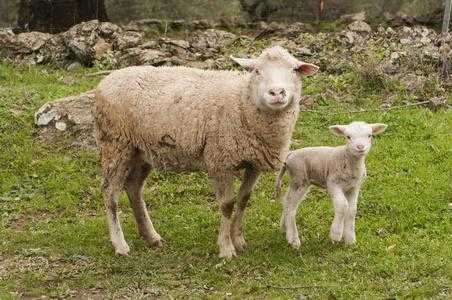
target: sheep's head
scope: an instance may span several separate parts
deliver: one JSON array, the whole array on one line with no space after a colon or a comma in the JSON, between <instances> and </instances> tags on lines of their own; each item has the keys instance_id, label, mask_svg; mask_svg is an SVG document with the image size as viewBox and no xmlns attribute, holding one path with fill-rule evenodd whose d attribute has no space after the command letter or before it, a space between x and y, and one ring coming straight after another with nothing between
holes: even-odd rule
<instances>
[{"instance_id":1,"label":"sheep's head","mask_svg":"<svg viewBox=\"0 0 452 300\"><path fill-rule=\"evenodd\" d=\"M280 46L277 46L265 49L259 57L247 59L230 57L237 63L252 72L250 86L252 99L259 108L268 111L281 111L290 106L293 102L299 100L301 87L300 80L300 75L313 75L320 69L315 65L299 61Z\"/></svg>"},{"instance_id":2,"label":"sheep's head","mask_svg":"<svg viewBox=\"0 0 452 300\"><path fill-rule=\"evenodd\" d=\"M387 125L379 123L370 124L363 122L353 122L347 125L334 125L329 127L330 131L336 135L343 136L347 138L347 143L346 145L347 149L352 155L360 157L361 156L365 156L370 150L372 141L372 137L379 134L384 132L387 127Z\"/></svg>"}]
</instances>

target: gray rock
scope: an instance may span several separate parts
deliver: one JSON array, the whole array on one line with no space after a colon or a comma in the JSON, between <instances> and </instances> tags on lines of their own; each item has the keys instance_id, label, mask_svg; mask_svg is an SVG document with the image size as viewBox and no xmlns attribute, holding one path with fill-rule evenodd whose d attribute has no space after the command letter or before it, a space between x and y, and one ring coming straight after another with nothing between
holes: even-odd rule
<instances>
[{"instance_id":1,"label":"gray rock","mask_svg":"<svg viewBox=\"0 0 452 300\"><path fill-rule=\"evenodd\" d=\"M57 130L64 131L67 129L67 124L64 122L59 121L55 123L55 127Z\"/></svg>"},{"instance_id":2,"label":"gray rock","mask_svg":"<svg viewBox=\"0 0 452 300\"><path fill-rule=\"evenodd\" d=\"M55 101L44 104L35 114L35 124L38 125L38 137L45 142L51 142L66 135L72 137L72 145L85 148L95 148L96 144L93 132L93 119L91 111L94 100L94 92L92 90L79 95L66 97Z\"/></svg>"},{"instance_id":3,"label":"gray rock","mask_svg":"<svg viewBox=\"0 0 452 300\"><path fill-rule=\"evenodd\" d=\"M400 55L398 52L393 52L392 54L391 52L390 58L393 62L394 61L398 59L399 59Z\"/></svg>"},{"instance_id":4,"label":"gray rock","mask_svg":"<svg viewBox=\"0 0 452 300\"><path fill-rule=\"evenodd\" d=\"M59 120L60 116L57 110L53 109L53 107L48 103L44 105L35 113L34 117L36 125L40 126L44 126L48 125L51 121Z\"/></svg>"},{"instance_id":5,"label":"gray rock","mask_svg":"<svg viewBox=\"0 0 452 300\"><path fill-rule=\"evenodd\" d=\"M36 64L52 62L59 64L66 58L67 54L62 40L58 35L54 35L38 32L30 32L15 34L9 29L0 29L0 54L5 57L7 57L16 61L23 61L32 64Z\"/></svg>"},{"instance_id":6,"label":"gray rock","mask_svg":"<svg viewBox=\"0 0 452 300\"><path fill-rule=\"evenodd\" d=\"M350 44L354 44L355 42L356 41L360 39L360 35L353 31L346 31L344 34L345 38L346 36L346 41Z\"/></svg>"},{"instance_id":7,"label":"gray rock","mask_svg":"<svg viewBox=\"0 0 452 300\"><path fill-rule=\"evenodd\" d=\"M144 34L140 32L132 31L126 31L122 34L120 34L116 35L116 38L113 45L113 48L120 51L124 49L135 47L136 47L144 42L143 41Z\"/></svg>"},{"instance_id":8,"label":"gray rock","mask_svg":"<svg viewBox=\"0 0 452 300\"><path fill-rule=\"evenodd\" d=\"M298 52L300 55L311 56L313 54L311 50L310 49L305 47L300 47L302 48L299 48Z\"/></svg>"},{"instance_id":9,"label":"gray rock","mask_svg":"<svg viewBox=\"0 0 452 300\"><path fill-rule=\"evenodd\" d=\"M156 49L149 49L138 47L136 48L127 49L119 56L119 61L124 65L152 65L157 66L165 64L169 60L170 54Z\"/></svg>"},{"instance_id":10,"label":"gray rock","mask_svg":"<svg viewBox=\"0 0 452 300\"><path fill-rule=\"evenodd\" d=\"M426 45L430 43L431 43L431 39L425 36L423 37L422 37L420 41L422 44Z\"/></svg>"},{"instance_id":11,"label":"gray rock","mask_svg":"<svg viewBox=\"0 0 452 300\"><path fill-rule=\"evenodd\" d=\"M195 51L202 51L215 52L222 48L229 46L236 38L236 35L229 32L224 31L215 29L209 29L203 32L196 32L193 36L189 38L190 45L192 46Z\"/></svg>"},{"instance_id":12,"label":"gray rock","mask_svg":"<svg viewBox=\"0 0 452 300\"><path fill-rule=\"evenodd\" d=\"M366 32L368 33L372 31L371 27L366 22L362 21L355 21L348 25L347 28L352 31L361 32Z\"/></svg>"},{"instance_id":13,"label":"gray rock","mask_svg":"<svg viewBox=\"0 0 452 300\"><path fill-rule=\"evenodd\" d=\"M342 15L340 18L340 20L348 23L358 21L365 21L367 18L366 12L364 11L362 11L357 13L351 14Z\"/></svg>"},{"instance_id":14,"label":"gray rock","mask_svg":"<svg viewBox=\"0 0 452 300\"><path fill-rule=\"evenodd\" d=\"M71 63L66 67L68 68L65 68L69 71L80 69L83 66L79 63L81 62L76 61Z\"/></svg>"},{"instance_id":15,"label":"gray rock","mask_svg":"<svg viewBox=\"0 0 452 300\"><path fill-rule=\"evenodd\" d=\"M401 40L400 38L400 43L403 45L412 44L412 40L409 38L402 38Z\"/></svg>"}]
</instances>

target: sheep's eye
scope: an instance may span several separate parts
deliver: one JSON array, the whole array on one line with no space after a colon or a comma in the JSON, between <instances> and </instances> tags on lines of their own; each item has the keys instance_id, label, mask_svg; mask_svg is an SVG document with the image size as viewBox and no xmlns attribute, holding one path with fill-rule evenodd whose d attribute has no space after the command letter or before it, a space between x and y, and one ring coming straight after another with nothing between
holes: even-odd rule
<instances>
[{"instance_id":1,"label":"sheep's eye","mask_svg":"<svg viewBox=\"0 0 452 300\"><path fill-rule=\"evenodd\" d=\"M370 134L367 136L370 138L373 136Z\"/></svg>"},{"instance_id":2,"label":"sheep's eye","mask_svg":"<svg viewBox=\"0 0 452 300\"><path fill-rule=\"evenodd\" d=\"M256 75L260 75L260 71L257 69L254 70L254 71Z\"/></svg>"},{"instance_id":3,"label":"sheep's eye","mask_svg":"<svg viewBox=\"0 0 452 300\"><path fill-rule=\"evenodd\" d=\"M347 138L348 139L350 140L351 138L352 137L348 135Z\"/></svg>"}]
</instances>

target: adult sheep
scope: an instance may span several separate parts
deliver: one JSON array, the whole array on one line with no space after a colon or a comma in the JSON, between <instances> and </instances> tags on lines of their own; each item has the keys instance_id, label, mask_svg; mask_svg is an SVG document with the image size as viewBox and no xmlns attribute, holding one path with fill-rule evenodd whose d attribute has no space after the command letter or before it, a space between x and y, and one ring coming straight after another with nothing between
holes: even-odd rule
<instances>
[{"instance_id":1,"label":"adult sheep","mask_svg":"<svg viewBox=\"0 0 452 300\"><path fill-rule=\"evenodd\" d=\"M282 48L278 46L264 50L258 58L252 59L231 58L251 72L201 70L183 67L153 67L147 66L131 67L116 71L107 76L97 87L94 114L97 137L101 151L102 191L106 207L111 242L117 254L127 255L129 251L117 215L117 201L119 193L125 188L136 219L139 233L150 246L162 246L162 239L153 226L142 197L142 190L145 179L151 169L186 171L205 170L213 184L220 207L221 219L218 238L219 256L228 258L236 256L236 251L244 250L245 242L242 232L242 218L253 187L261 171L278 170L287 154L290 140L299 111L299 101L301 89L300 74L310 75L319 70L317 66L299 61ZM244 169L242 181L234 213L233 179Z\"/></svg>"}]
</instances>

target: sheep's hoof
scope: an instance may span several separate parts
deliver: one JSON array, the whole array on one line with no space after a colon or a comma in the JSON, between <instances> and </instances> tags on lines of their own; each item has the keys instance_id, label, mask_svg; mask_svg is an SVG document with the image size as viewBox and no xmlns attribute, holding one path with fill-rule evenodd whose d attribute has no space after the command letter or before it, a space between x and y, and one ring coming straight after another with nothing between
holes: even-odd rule
<instances>
[{"instance_id":1,"label":"sheep's hoof","mask_svg":"<svg viewBox=\"0 0 452 300\"><path fill-rule=\"evenodd\" d=\"M116 247L115 245L115 253L116 255L125 256L129 256L130 249L128 245L127 244L125 245L118 246Z\"/></svg>"},{"instance_id":2,"label":"sheep's hoof","mask_svg":"<svg viewBox=\"0 0 452 300\"><path fill-rule=\"evenodd\" d=\"M153 240L148 242L149 246L152 248L162 248L164 243L164 240L161 238L157 238L159 239L153 239Z\"/></svg>"},{"instance_id":3,"label":"sheep's hoof","mask_svg":"<svg viewBox=\"0 0 452 300\"><path fill-rule=\"evenodd\" d=\"M242 234L238 236L239 237L233 238L233 244L235 249L239 252L243 252L245 250L246 246L246 242Z\"/></svg>"},{"instance_id":4,"label":"sheep's hoof","mask_svg":"<svg viewBox=\"0 0 452 300\"><path fill-rule=\"evenodd\" d=\"M161 248L163 245L164 241L159 234L153 235L153 236L141 234L141 236L145 241L149 247L154 248Z\"/></svg>"},{"instance_id":5,"label":"sheep's hoof","mask_svg":"<svg viewBox=\"0 0 452 300\"><path fill-rule=\"evenodd\" d=\"M232 259L232 258L237 256L235 249L231 244L231 247L226 247L222 249L220 249L219 257L222 258L228 259Z\"/></svg>"}]
</instances>

